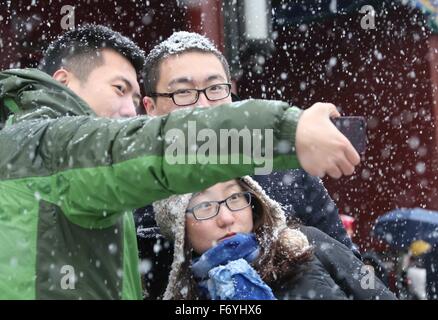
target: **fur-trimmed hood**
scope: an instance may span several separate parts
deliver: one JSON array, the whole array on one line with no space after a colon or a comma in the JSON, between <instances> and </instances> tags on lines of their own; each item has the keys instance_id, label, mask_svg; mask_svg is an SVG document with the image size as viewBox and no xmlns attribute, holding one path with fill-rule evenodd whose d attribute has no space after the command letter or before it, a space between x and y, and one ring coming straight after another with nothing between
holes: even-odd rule
<instances>
[{"instance_id":1,"label":"fur-trimmed hood","mask_svg":"<svg viewBox=\"0 0 438 320\"><path fill-rule=\"evenodd\" d=\"M186 210L192 196L192 194L185 194L183 195L174 195L164 200L158 201L153 204L156 220L161 232L165 237L174 241L174 256L169 277L169 281L163 299L184 299L189 298L190 283L191 275L190 269L191 263L191 251L186 242L185 227L185 222ZM256 230L255 234L260 246L260 256L258 259L260 265L272 265L272 256L268 255L274 243L279 244L277 250L288 258L293 259L307 254L311 249L307 238L300 230L287 227L285 214L280 205L276 202L268 197L260 185L249 176L246 176L241 179L251 190L263 204L267 208L272 221L271 225L265 224Z\"/></svg>"}]
</instances>

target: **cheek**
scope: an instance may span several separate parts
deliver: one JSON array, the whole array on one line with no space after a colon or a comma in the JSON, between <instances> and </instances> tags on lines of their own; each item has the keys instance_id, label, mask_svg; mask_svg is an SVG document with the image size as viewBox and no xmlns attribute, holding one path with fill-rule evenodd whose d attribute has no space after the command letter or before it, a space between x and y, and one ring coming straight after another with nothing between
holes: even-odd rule
<instances>
[{"instance_id":1,"label":"cheek","mask_svg":"<svg viewBox=\"0 0 438 320\"><path fill-rule=\"evenodd\" d=\"M175 105L172 103L170 103L166 108L166 110L164 114L168 114L174 111L182 109L184 107L179 107Z\"/></svg>"},{"instance_id":2,"label":"cheek","mask_svg":"<svg viewBox=\"0 0 438 320\"><path fill-rule=\"evenodd\" d=\"M192 219L186 219L186 230L189 241L192 247L197 253L201 254L212 246L215 239L214 236L215 232L214 231L214 225L210 221L196 222Z\"/></svg>"},{"instance_id":3,"label":"cheek","mask_svg":"<svg viewBox=\"0 0 438 320\"><path fill-rule=\"evenodd\" d=\"M98 116L104 117L108 117L111 116L112 112L113 99L111 99L107 98L107 95L103 95L100 91L95 90L91 91L87 91L85 89L83 95L79 95L95 112Z\"/></svg>"},{"instance_id":4,"label":"cheek","mask_svg":"<svg viewBox=\"0 0 438 320\"><path fill-rule=\"evenodd\" d=\"M213 102L214 107L215 106L223 104L227 104L232 103L232 101L231 94L230 96L224 99L216 101Z\"/></svg>"},{"instance_id":5,"label":"cheek","mask_svg":"<svg viewBox=\"0 0 438 320\"><path fill-rule=\"evenodd\" d=\"M99 101L102 105L104 104L109 105L113 105L120 97L109 87L107 88L97 87L90 91L89 97L95 101Z\"/></svg>"},{"instance_id":6,"label":"cheek","mask_svg":"<svg viewBox=\"0 0 438 320\"><path fill-rule=\"evenodd\" d=\"M168 114L178 109L178 107L174 105L171 99L170 100L170 101L161 102L156 104L156 110L155 112L157 116L167 115Z\"/></svg>"}]
</instances>

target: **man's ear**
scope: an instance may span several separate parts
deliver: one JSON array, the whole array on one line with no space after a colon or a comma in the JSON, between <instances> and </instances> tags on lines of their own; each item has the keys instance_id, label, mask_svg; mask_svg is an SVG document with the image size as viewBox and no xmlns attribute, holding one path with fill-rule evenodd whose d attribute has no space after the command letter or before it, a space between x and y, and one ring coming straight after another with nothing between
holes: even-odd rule
<instances>
[{"instance_id":1,"label":"man's ear","mask_svg":"<svg viewBox=\"0 0 438 320\"><path fill-rule=\"evenodd\" d=\"M156 115L156 107L153 98L146 96L143 99L143 106L147 115L153 116Z\"/></svg>"},{"instance_id":2,"label":"man's ear","mask_svg":"<svg viewBox=\"0 0 438 320\"><path fill-rule=\"evenodd\" d=\"M58 81L64 85L67 87L70 81L70 76L71 78L70 72L66 70L61 68L62 69L58 69L52 76L52 78Z\"/></svg>"}]
</instances>

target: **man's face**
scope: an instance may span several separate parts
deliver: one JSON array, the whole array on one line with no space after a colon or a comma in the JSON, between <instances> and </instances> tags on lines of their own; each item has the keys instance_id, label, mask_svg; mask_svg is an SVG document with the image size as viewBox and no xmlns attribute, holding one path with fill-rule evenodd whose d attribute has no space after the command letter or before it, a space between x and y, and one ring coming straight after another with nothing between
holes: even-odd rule
<instances>
[{"instance_id":1,"label":"man's face","mask_svg":"<svg viewBox=\"0 0 438 320\"><path fill-rule=\"evenodd\" d=\"M101 51L104 63L92 70L84 82L74 76L70 71L69 75L69 79L66 85L87 103L95 112L98 116L112 118L119 118L136 116L136 108L141 102L141 97L135 69L129 61L117 52L109 49L105 49Z\"/></svg>"},{"instance_id":2,"label":"man's face","mask_svg":"<svg viewBox=\"0 0 438 320\"><path fill-rule=\"evenodd\" d=\"M159 70L159 79L156 90L157 93L171 93L183 89L203 89L215 84L229 83L224 69L220 61L214 54L198 52L188 52L178 55L172 55L162 61ZM150 97L144 97L143 102L147 114L156 116L160 115L164 115L181 108L198 106L209 107L231 102L231 96L215 101L208 100L203 93L200 93L198 101L194 104L182 107L175 104L171 98L165 97L156 97L155 100Z\"/></svg>"}]
</instances>

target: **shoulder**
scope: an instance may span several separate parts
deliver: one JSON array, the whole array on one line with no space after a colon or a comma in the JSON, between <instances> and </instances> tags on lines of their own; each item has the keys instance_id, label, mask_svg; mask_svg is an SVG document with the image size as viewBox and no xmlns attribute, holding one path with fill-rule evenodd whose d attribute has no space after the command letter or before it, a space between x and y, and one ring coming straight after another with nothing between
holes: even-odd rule
<instances>
[{"instance_id":1,"label":"shoulder","mask_svg":"<svg viewBox=\"0 0 438 320\"><path fill-rule=\"evenodd\" d=\"M314 243L322 241L333 243L335 244L336 242L342 245L342 244L322 231L314 227L310 226L300 225L300 229L307 237L309 241Z\"/></svg>"},{"instance_id":2,"label":"shoulder","mask_svg":"<svg viewBox=\"0 0 438 320\"><path fill-rule=\"evenodd\" d=\"M334 281L321 262L315 255L311 260L303 264L294 278L288 279L279 279L274 287L274 293L278 299L287 300L330 300L349 299L346 295Z\"/></svg>"},{"instance_id":3,"label":"shoulder","mask_svg":"<svg viewBox=\"0 0 438 320\"><path fill-rule=\"evenodd\" d=\"M316 228L308 226L300 226L300 230L305 234L308 239L309 243L314 247L314 255L316 256L325 264L328 262L338 264L342 264L342 261L356 260L357 258L349 248L342 243L320 230Z\"/></svg>"}]
</instances>

